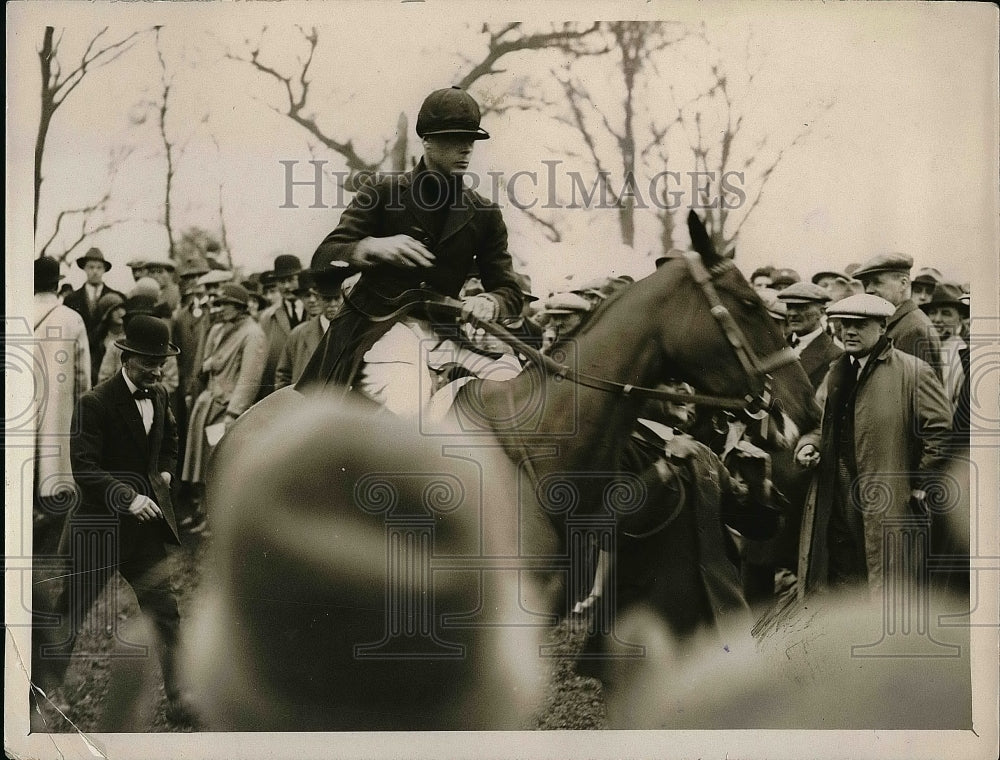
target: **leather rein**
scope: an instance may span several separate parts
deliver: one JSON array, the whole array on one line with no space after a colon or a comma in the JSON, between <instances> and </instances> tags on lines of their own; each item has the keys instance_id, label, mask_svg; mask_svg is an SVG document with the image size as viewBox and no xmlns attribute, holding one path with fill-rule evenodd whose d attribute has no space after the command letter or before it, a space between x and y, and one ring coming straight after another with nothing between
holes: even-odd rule
<instances>
[{"instance_id":1,"label":"leather rein","mask_svg":"<svg viewBox=\"0 0 1000 760\"><path fill-rule=\"evenodd\" d=\"M702 291L710 307L710 312L733 350L754 391L741 398L717 396L697 393L691 394L618 382L577 370L558 362L525 343L498 324L484 321L469 315L463 318L474 326L501 340L558 379L564 379L585 387L630 398L689 403L735 412L743 411L753 418L761 419L767 415L774 402L771 392L771 372L798 360L794 352L789 346L762 359L758 358L726 306L722 302L713 284L713 273L706 269L698 252L686 252L684 256L689 274ZM462 302L451 297L433 296L425 291L406 291L400 298L419 293L422 300L407 302L391 312L377 317L366 314L371 321L385 321L405 315L416 308L441 308L458 313L462 311ZM723 265L733 266L727 260ZM723 270L715 266L716 273Z\"/></svg>"}]
</instances>

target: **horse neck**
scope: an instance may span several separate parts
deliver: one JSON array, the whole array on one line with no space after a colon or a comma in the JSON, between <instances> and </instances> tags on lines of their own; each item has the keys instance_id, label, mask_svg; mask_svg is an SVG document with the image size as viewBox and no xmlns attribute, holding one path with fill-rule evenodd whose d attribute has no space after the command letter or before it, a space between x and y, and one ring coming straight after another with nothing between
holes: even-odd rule
<instances>
[{"instance_id":1,"label":"horse neck","mask_svg":"<svg viewBox=\"0 0 1000 760\"><path fill-rule=\"evenodd\" d=\"M535 367L512 381L525 394L544 386L544 408L538 425L529 439L557 446L559 454L550 464L564 471L591 471L616 468L618 451L631 432L638 410L637 403L619 393L594 389L568 379L558 379ZM618 383L642 386L654 384L662 375L664 364L658 325L652 314L662 313L663 293L638 283L607 307L581 334L556 347L563 355L556 360L575 371Z\"/></svg>"}]
</instances>

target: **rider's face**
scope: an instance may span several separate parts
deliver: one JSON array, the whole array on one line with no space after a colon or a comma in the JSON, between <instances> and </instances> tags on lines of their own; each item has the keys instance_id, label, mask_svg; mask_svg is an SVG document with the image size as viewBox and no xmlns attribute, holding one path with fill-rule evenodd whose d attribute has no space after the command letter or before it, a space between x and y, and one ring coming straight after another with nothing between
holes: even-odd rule
<instances>
[{"instance_id":1,"label":"rider's face","mask_svg":"<svg viewBox=\"0 0 1000 760\"><path fill-rule=\"evenodd\" d=\"M470 161L475 141L466 135L460 134L434 135L423 138L424 158L428 168L434 171L447 175L461 174L467 171Z\"/></svg>"}]
</instances>

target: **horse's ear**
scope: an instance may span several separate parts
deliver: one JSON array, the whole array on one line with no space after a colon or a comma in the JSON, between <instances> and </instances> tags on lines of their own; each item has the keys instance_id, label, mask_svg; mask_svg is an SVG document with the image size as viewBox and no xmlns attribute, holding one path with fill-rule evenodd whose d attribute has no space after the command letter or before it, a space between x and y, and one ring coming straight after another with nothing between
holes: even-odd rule
<instances>
[{"instance_id":1,"label":"horse's ear","mask_svg":"<svg viewBox=\"0 0 1000 760\"><path fill-rule=\"evenodd\" d=\"M687 222L693 250L700 254L706 267L710 267L720 262L720 258L702 221L693 210L689 210Z\"/></svg>"}]
</instances>

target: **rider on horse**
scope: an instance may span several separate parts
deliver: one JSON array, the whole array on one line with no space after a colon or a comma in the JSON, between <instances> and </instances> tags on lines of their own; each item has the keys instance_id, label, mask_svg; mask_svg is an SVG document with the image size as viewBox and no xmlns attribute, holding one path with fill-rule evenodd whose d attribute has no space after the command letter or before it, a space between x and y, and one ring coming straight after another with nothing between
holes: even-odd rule
<instances>
[{"instance_id":1,"label":"rider on horse","mask_svg":"<svg viewBox=\"0 0 1000 760\"><path fill-rule=\"evenodd\" d=\"M297 388L329 384L352 388L397 414L414 417L424 407L434 384L420 350L423 341L435 342L437 337L426 314L412 313L408 290L456 298L468 276L477 272L485 292L462 299L462 315L487 320L518 317L524 301L507 247L507 231L499 207L462 185L475 141L490 138L480 126L480 108L468 93L455 87L432 92L421 106L416 125L425 154L412 172L382 176L362 186L334 229L319 246L312 259L312 269L321 269L343 261L363 273L314 355Z\"/></svg>"}]
</instances>

